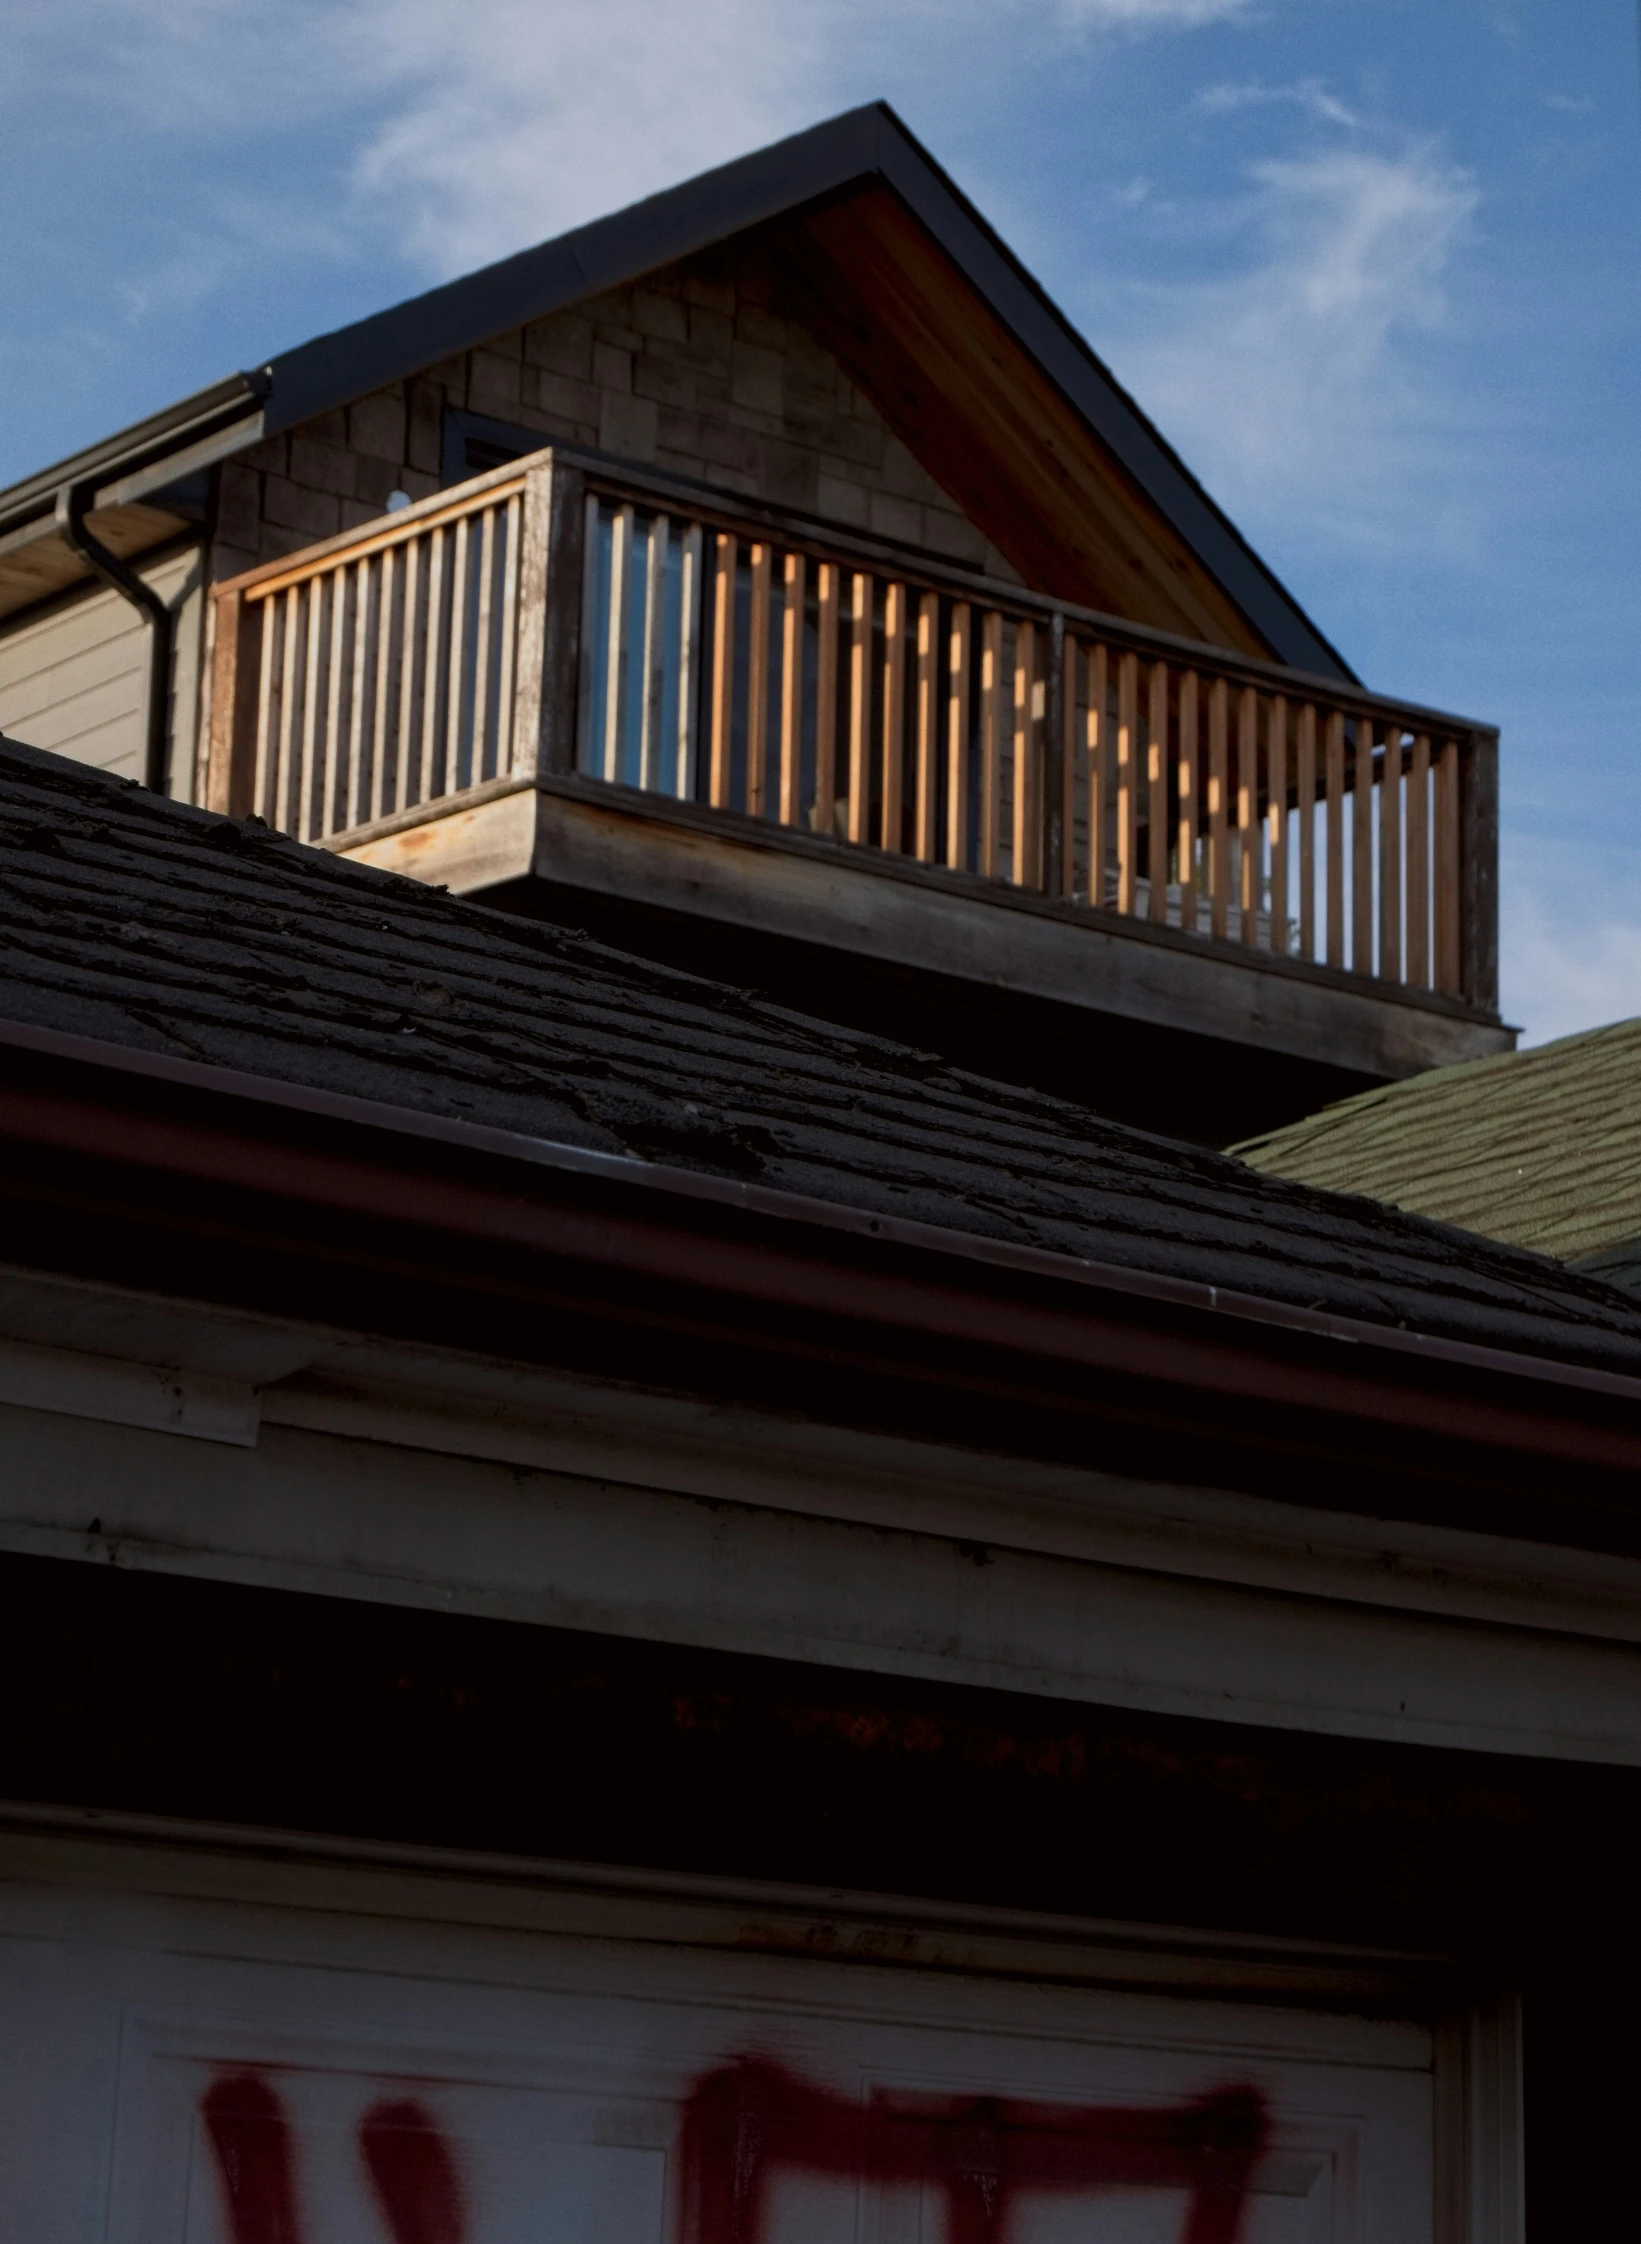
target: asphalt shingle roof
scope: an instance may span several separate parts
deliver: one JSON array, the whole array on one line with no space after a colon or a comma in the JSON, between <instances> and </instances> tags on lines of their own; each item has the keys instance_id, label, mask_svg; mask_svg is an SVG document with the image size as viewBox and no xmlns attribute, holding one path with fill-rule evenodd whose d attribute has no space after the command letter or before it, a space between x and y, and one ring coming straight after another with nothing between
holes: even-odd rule
<instances>
[{"instance_id":1,"label":"asphalt shingle roof","mask_svg":"<svg viewBox=\"0 0 1641 2244\"><path fill-rule=\"evenodd\" d=\"M196 811L57 757L0 741L0 1017L585 1147L740 1177L782 1190L1393 1326L1641 1374L1641 1308L1596 1280L1411 1215L1259 1174L1243 1162L1139 1133L1058 1098L965 1074L930 1055L788 1012L768 1002L291 842L260 827Z\"/></svg>"},{"instance_id":2,"label":"asphalt shingle roof","mask_svg":"<svg viewBox=\"0 0 1641 2244\"><path fill-rule=\"evenodd\" d=\"M1347 1100L1233 1150L1259 1172L1364 1195L1568 1262L1641 1278L1641 1019L1633 1019L1536 1047L1444 1068Z\"/></svg>"}]
</instances>

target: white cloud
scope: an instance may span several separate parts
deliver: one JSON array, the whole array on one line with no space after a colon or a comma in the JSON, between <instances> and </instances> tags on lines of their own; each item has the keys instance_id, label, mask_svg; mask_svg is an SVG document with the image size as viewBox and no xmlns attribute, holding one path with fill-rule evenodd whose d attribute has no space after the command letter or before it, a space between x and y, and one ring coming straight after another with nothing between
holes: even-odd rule
<instances>
[{"instance_id":1,"label":"white cloud","mask_svg":"<svg viewBox=\"0 0 1641 2244\"><path fill-rule=\"evenodd\" d=\"M769 7L766 0L630 0L617 8L602 0L477 0L351 0L333 17L332 42L343 66L378 93L388 114L357 158L354 181L368 200L399 206L406 245L440 271L456 271L644 195L779 135L816 114L823 11L814 6Z\"/></svg>"},{"instance_id":2,"label":"white cloud","mask_svg":"<svg viewBox=\"0 0 1641 2244\"><path fill-rule=\"evenodd\" d=\"M1098 331L1123 375L1235 514L1324 529L1330 541L1383 549L1413 536L1457 538L1460 526L1432 522L1432 470L1455 433L1446 400L1418 377L1414 346L1447 325L1449 269L1469 232L1479 197L1474 180L1426 144L1388 153L1354 145L1256 164L1243 197L1213 215L1219 229L1249 241L1253 253L1228 277L1183 284L1133 287L1102 312Z\"/></svg>"},{"instance_id":3,"label":"white cloud","mask_svg":"<svg viewBox=\"0 0 1641 2244\"><path fill-rule=\"evenodd\" d=\"M1261 82L1221 83L1204 88L1197 94L1194 106L1208 114L1225 114L1253 108L1293 104L1320 122L1352 127L1363 121L1338 98L1321 78L1310 77L1284 85L1270 86Z\"/></svg>"},{"instance_id":4,"label":"white cloud","mask_svg":"<svg viewBox=\"0 0 1641 2244\"><path fill-rule=\"evenodd\" d=\"M1094 28L1120 30L1192 29L1223 21L1233 21L1247 17L1249 0L1059 0L1060 12L1069 21Z\"/></svg>"}]
</instances>

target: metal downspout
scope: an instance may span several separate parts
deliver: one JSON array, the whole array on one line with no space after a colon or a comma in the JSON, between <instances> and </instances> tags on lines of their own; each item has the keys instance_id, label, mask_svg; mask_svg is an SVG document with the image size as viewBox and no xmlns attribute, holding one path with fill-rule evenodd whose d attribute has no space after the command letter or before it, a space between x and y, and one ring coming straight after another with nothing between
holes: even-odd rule
<instances>
[{"instance_id":1,"label":"metal downspout","mask_svg":"<svg viewBox=\"0 0 1641 2244\"><path fill-rule=\"evenodd\" d=\"M85 519L95 491L91 483L74 483L59 489L55 509L56 526L66 545L143 614L149 633L144 768L145 785L161 794L167 793L169 770L169 712L173 618L166 601L131 566L101 543L88 529Z\"/></svg>"}]
</instances>

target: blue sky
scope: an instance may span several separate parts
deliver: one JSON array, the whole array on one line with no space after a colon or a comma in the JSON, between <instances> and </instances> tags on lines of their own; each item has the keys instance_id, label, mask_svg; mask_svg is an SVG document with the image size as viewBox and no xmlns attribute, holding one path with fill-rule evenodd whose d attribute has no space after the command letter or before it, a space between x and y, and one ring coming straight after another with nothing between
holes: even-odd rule
<instances>
[{"instance_id":1,"label":"blue sky","mask_svg":"<svg viewBox=\"0 0 1641 2244\"><path fill-rule=\"evenodd\" d=\"M1363 675L1379 687L1497 721L1504 731L1504 1004L1533 1040L1641 1011L1641 382L1641 65L1634 0L406 0L12 0L0 73L0 400L0 481L9 481L227 371L860 100L885 94L999 227Z\"/></svg>"}]
</instances>

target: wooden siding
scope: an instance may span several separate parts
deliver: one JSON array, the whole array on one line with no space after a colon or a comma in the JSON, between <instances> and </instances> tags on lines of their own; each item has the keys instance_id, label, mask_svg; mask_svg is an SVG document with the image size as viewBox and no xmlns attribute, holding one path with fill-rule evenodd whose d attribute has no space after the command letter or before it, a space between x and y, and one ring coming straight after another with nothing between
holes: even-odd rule
<instances>
[{"instance_id":1,"label":"wooden siding","mask_svg":"<svg viewBox=\"0 0 1641 2244\"><path fill-rule=\"evenodd\" d=\"M529 325L255 448L223 469L212 576L217 581L372 519L396 488L419 500L439 489L442 470L445 411L466 411L670 471L1011 578L1015 569L890 429L877 408L796 315L759 244L743 242L670 268Z\"/></svg>"},{"instance_id":2,"label":"wooden siding","mask_svg":"<svg viewBox=\"0 0 1641 2244\"><path fill-rule=\"evenodd\" d=\"M111 588L83 589L0 630L0 733L132 779L142 777L148 629L132 604ZM177 616L172 659L173 792L187 798L191 793L197 710L202 599L198 549L192 546L141 565L143 576L167 598Z\"/></svg>"}]
</instances>

